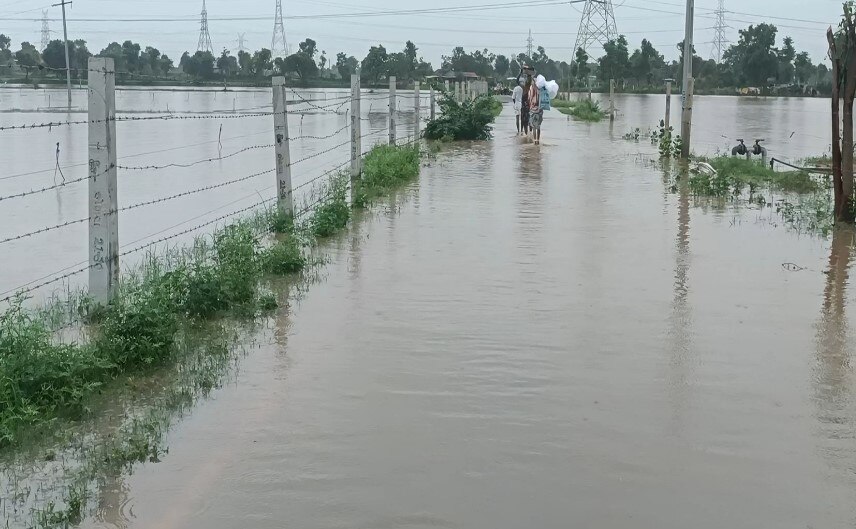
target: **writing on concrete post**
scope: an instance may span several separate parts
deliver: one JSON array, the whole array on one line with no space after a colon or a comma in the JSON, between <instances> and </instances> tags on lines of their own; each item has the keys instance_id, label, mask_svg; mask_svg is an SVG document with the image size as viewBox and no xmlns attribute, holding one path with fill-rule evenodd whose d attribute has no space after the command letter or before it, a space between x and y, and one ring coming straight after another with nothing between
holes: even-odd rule
<instances>
[{"instance_id":1,"label":"writing on concrete post","mask_svg":"<svg viewBox=\"0 0 856 529\"><path fill-rule=\"evenodd\" d=\"M272 87L274 122L274 139L277 185L278 194L277 199L278 208L283 214L290 215L294 213L289 134L288 123L287 98L286 94L285 77L272 77Z\"/></svg>"},{"instance_id":2,"label":"writing on concrete post","mask_svg":"<svg viewBox=\"0 0 856 529\"><path fill-rule=\"evenodd\" d=\"M118 204L115 105L115 68L113 58L90 58L88 65L89 72L88 93L88 130L89 222L89 294L96 302L107 303L115 293L119 278Z\"/></svg>"}]
</instances>

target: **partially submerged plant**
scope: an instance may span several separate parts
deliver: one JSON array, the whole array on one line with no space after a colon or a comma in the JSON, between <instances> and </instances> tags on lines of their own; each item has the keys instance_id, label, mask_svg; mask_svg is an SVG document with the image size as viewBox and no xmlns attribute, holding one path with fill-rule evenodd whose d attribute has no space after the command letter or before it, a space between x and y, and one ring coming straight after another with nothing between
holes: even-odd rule
<instances>
[{"instance_id":1,"label":"partially submerged plant","mask_svg":"<svg viewBox=\"0 0 856 529\"><path fill-rule=\"evenodd\" d=\"M440 115L427 123L423 134L426 139L433 140L453 141L470 140L489 140L492 136L492 125L497 115L497 101L490 95L480 96L471 101L457 102L453 95L446 93L439 102Z\"/></svg>"}]
</instances>

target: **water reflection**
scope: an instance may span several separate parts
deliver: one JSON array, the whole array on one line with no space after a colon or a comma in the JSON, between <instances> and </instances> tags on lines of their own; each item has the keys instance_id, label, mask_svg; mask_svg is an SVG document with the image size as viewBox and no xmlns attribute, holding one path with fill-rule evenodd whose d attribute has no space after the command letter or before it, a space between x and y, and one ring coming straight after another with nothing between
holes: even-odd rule
<instances>
[{"instance_id":1,"label":"water reflection","mask_svg":"<svg viewBox=\"0 0 856 529\"><path fill-rule=\"evenodd\" d=\"M689 357L692 345L692 320L691 307L688 302L689 288L689 276L691 256L690 251L690 192L687 174L681 174L677 181L677 235L675 245L674 292L668 330L670 357L669 362L668 389L670 396L674 433L679 434L683 429L683 416L687 406L689 367ZM664 168L664 181L671 173L671 166L665 161Z\"/></svg>"},{"instance_id":2,"label":"water reflection","mask_svg":"<svg viewBox=\"0 0 856 529\"><path fill-rule=\"evenodd\" d=\"M818 418L821 423L834 430L831 434L836 437L841 434L839 430L852 421L850 415L845 413L850 406L851 395L850 386L850 359L852 351L849 342L849 326L846 313L847 302L846 297L850 274L856 234L852 228L838 227L833 234L824 292L824 299L816 335L817 359L815 378L815 393L819 409Z\"/></svg>"}]
</instances>

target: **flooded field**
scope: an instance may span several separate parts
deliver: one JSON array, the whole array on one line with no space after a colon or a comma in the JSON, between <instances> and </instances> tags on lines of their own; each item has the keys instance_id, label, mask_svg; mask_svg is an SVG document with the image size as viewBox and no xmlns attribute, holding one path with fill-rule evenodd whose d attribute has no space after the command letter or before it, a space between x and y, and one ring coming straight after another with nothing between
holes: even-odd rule
<instances>
[{"instance_id":1,"label":"flooded field","mask_svg":"<svg viewBox=\"0 0 856 529\"><path fill-rule=\"evenodd\" d=\"M554 112L546 117L541 149L515 138L513 117L508 109L499 117L493 142L444 146L419 179L324 247L330 259L319 280L267 322L231 382L198 406L169 432L169 451L160 462L140 465L132 475L102 485L98 514L81 525L96 528L424 528L608 527L613 528L847 528L856 523L856 419L850 323L854 294L848 287L854 236L844 230L827 239L791 232L771 209L695 199L655 162L655 147L622 139L627 129L654 126L664 104L660 96L622 96L617 104L622 113L614 125L576 123ZM794 159L828 151L827 101L697 97L695 151L711 153L732 145L735 138L765 137L772 156ZM71 233L3 250L2 284L16 285L86 255ZM179 176L124 175L137 199L168 193L186 177L191 187L267 168L268 152L255 161L184 170ZM130 153L167 149L192 137L216 143L217 131L189 122L140 124L119 137ZM256 190L250 186L150 212L122 224L124 240L135 239ZM0 163L25 173L33 146L48 144L34 169L52 167L54 143L76 145L63 164L81 163L87 140L60 129L0 153ZM85 189L63 189L58 197L28 204L53 221L85 212ZM226 122L223 135L261 134L229 143L235 149L267 141L268 118ZM159 153L158 162L198 159L218 148L209 142L198 150ZM305 116L303 126L326 135L345 117ZM241 93L237 109L266 105L267 94ZM184 93L127 92L122 98L186 98ZM34 209L10 209L16 233ZM15 114L14 122L40 120L29 114ZM178 126L175 136L154 133Z\"/></svg>"}]
</instances>

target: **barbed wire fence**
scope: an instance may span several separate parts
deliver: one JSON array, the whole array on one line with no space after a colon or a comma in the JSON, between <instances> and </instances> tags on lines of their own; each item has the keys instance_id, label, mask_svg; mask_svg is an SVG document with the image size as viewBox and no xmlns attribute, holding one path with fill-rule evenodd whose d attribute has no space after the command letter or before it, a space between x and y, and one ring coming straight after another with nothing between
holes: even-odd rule
<instances>
[{"instance_id":1,"label":"barbed wire fence","mask_svg":"<svg viewBox=\"0 0 856 529\"><path fill-rule=\"evenodd\" d=\"M0 220L0 251L8 252L5 260L11 269L16 245L53 233L63 238L70 227L88 225L88 237L78 241L88 248L89 258L8 288L0 286L0 302L13 302L58 284L87 286L82 276L89 272L88 293L97 301L107 301L117 284L120 264L126 268L134 262L121 259L192 234L204 233L224 222L274 207L296 218L302 218L333 197L327 181L350 167L351 185L360 175L362 158L388 134L390 144L407 145L418 142L426 108L433 117L434 95L421 97L418 84L412 95L380 94L361 90L358 75L353 78L351 94L319 100L291 88L286 89L282 78L273 78L272 104L230 112L151 111L151 115L117 114L115 105L115 73L111 59L93 58L90 62L88 119L0 125L0 143L4 134L49 132L61 127L77 134L88 128L88 162L60 166L58 154L55 168L0 175L0 206L13 205L37 218L43 203L39 197L55 196L58 202L68 195L85 204L88 190L88 215L59 221L36 228L13 232L17 223ZM177 142L166 148L144 151L117 158L117 143L125 138L116 131L130 122L167 123L189 121L208 123L220 128L217 140ZM176 203L181 211L195 211L200 205L186 206L191 197L207 197L213 191L251 187L252 192L127 242L118 240L118 225L124 213ZM237 177L119 205L118 200L141 187L144 194L152 191L147 178L157 178L171 187L213 172L208 169L228 160L243 167L258 166L259 152L270 157L270 166ZM166 153L217 143L218 154L180 162L162 160ZM269 133L275 142L251 144L223 154L223 142L251 137ZM53 171L55 181L49 185L14 189L33 177L44 177ZM242 134L223 138L223 122L235 120ZM399 140L395 133L399 117L411 122L406 136ZM265 119L267 131L246 133L246 123ZM326 117L345 121L326 131L317 130ZM300 157L291 158L292 142L300 142ZM153 163L134 163L129 160L141 157L155 157ZM176 133L157 127L153 134L174 137ZM399 109L398 101L412 101L412 109ZM293 136L287 131L296 120L300 131ZM176 171L198 168L190 178ZM65 174L86 167L86 175ZM155 219L163 212L146 213L147 219ZM304 133L304 118L309 118L310 130ZM362 133L363 124L368 123L369 132ZM60 261L62 256L57 255L49 261ZM271 178L270 184L262 184L265 178Z\"/></svg>"}]
</instances>

